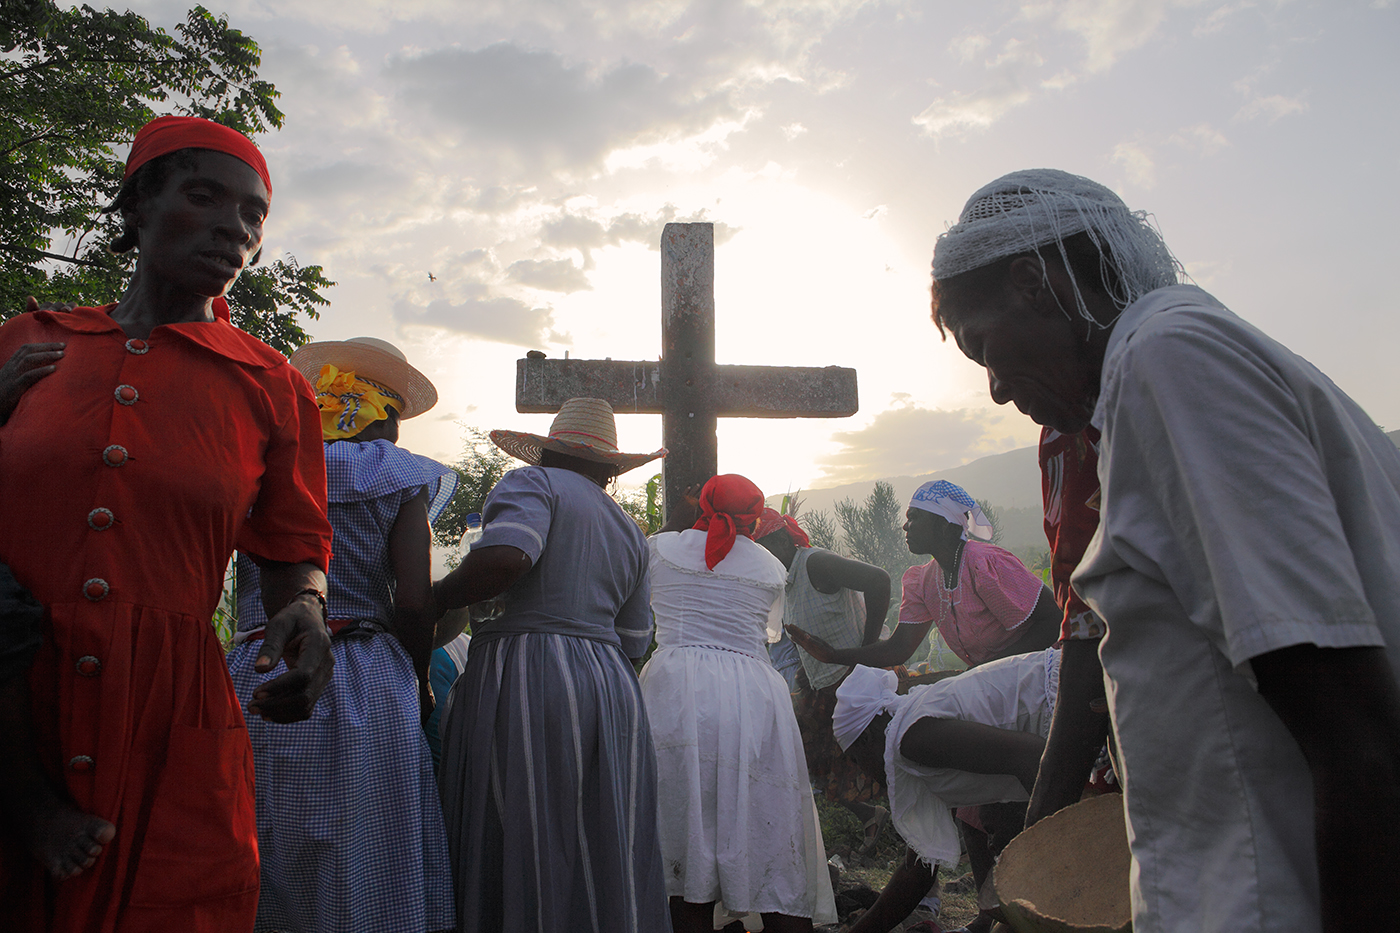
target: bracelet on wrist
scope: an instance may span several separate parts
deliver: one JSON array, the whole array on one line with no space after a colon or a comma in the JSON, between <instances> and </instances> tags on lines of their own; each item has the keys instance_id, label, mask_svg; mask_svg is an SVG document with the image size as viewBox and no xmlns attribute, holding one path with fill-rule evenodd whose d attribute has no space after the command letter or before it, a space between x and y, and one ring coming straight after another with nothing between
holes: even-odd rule
<instances>
[{"instance_id":1,"label":"bracelet on wrist","mask_svg":"<svg viewBox=\"0 0 1400 933\"><path fill-rule=\"evenodd\" d=\"M311 596L315 598L319 604L323 623L325 623L328 617L327 599L325 593L319 589L314 587L306 587L294 594L289 603L294 600L302 596Z\"/></svg>"}]
</instances>

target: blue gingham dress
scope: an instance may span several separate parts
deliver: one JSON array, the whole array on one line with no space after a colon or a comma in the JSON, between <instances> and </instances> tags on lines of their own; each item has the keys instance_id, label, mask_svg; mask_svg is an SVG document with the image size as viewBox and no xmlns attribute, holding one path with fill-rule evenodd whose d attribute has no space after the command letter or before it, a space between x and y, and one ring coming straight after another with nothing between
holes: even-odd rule
<instances>
[{"instance_id":1,"label":"blue gingham dress","mask_svg":"<svg viewBox=\"0 0 1400 933\"><path fill-rule=\"evenodd\" d=\"M333 556L328 576L328 614L331 619L355 619L357 624L334 638L334 675L308 722L282 725L247 717L255 764L261 887L255 931L301 933L418 933L453 929L453 897L446 838L430 754L420 724L417 681L408 655L386 628L391 619L394 586L387 539L402 504L428 488L432 521L455 492L456 474L447 467L379 440L362 443L343 441L326 444L330 520L334 530ZM258 685L286 668L262 676L253 670L260 642L247 640L230 651L227 661L239 699L246 706ZM239 554L239 633L243 635L265 624L254 564Z\"/></svg>"}]
</instances>

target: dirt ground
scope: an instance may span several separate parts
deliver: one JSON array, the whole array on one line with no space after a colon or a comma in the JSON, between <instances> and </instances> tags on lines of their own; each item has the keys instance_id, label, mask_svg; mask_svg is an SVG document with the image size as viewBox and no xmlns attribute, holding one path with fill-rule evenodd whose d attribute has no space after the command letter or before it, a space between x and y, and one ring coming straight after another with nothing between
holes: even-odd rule
<instances>
[{"instance_id":1,"label":"dirt ground","mask_svg":"<svg viewBox=\"0 0 1400 933\"><path fill-rule=\"evenodd\" d=\"M878 894L905 857L905 846L890 824L886 823L872 851L861 855L862 835L860 823L849 811L818 796L817 804L826 851L829 859L836 856L842 866L836 888L838 896L863 886ZM966 857L955 872L939 872L941 909L936 921L945 929L956 929L977 917L976 894ZM917 912L904 922L908 925L928 917L927 913ZM821 928L826 931L846 930L844 925ZM888 809L887 801L877 801ZM848 915L842 915L842 921L848 920Z\"/></svg>"}]
</instances>

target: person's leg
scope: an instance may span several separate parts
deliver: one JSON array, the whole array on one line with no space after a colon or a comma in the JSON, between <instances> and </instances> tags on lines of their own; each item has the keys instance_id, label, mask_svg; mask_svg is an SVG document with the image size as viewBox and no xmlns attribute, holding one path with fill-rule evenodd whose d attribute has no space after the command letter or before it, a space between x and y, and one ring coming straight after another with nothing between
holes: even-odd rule
<instances>
[{"instance_id":1,"label":"person's leg","mask_svg":"<svg viewBox=\"0 0 1400 933\"><path fill-rule=\"evenodd\" d=\"M105 846L115 837L115 826L99 817L81 812L62 791L53 787L40 765L33 731L27 675L19 674L0 684L0 761L4 761L9 791L3 796L9 819L36 859L58 880L75 876L93 865Z\"/></svg>"},{"instance_id":2,"label":"person's leg","mask_svg":"<svg viewBox=\"0 0 1400 933\"><path fill-rule=\"evenodd\" d=\"M811 933L814 924L810 918L798 917L777 913L766 912L761 914L765 933Z\"/></svg>"},{"instance_id":3,"label":"person's leg","mask_svg":"<svg viewBox=\"0 0 1400 933\"><path fill-rule=\"evenodd\" d=\"M851 800L840 800L839 804L860 820L862 825L862 853L868 852L874 848L888 819L888 810L870 803Z\"/></svg>"},{"instance_id":4,"label":"person's leg","mask_svg":"<svg viewBox=\"0 0 1400 933\"><path fill-rule=\"evenodd\" d=\"M671 896L669 902L673 933L713 933L713 922L715 902L700 904L688 902L681 897Z\"/></svg>"}]
</instances>

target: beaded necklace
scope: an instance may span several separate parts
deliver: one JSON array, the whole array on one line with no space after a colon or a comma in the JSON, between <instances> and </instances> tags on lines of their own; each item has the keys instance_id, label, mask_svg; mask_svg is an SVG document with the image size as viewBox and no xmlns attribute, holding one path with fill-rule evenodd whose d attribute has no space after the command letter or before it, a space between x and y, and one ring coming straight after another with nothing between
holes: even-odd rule
<instances>
[{"instance_id":1,"label":"beaded necklace","mask_svg":"<svg viewBox=\"0 0 1400 933\"><path fill-rule=\"evenodd\" d=\"M953 601L953 594L957 589L961 558L967 539L961 539L958 544L948 568L944 568L940 563L939 591L940 599L940 615L934 626L940 629L947 618L948 613Z\"/></svg>"}]
</instances>

